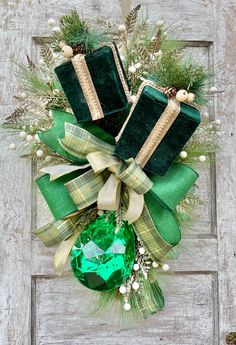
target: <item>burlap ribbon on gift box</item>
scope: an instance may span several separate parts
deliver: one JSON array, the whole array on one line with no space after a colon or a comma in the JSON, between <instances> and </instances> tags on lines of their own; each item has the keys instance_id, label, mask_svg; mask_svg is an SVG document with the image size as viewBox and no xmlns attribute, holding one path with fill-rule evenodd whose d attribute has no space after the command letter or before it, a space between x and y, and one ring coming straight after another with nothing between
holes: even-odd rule
<instances>
[{"instance_id":1,"label":"burlap ribbon on gift box","mask_svg":"<svg viewBox=\"0 0 236 345\"><path fill-rule=\"evenodd\" d=\"M91 115L93 121L104 118L103 110L95 87L88 67L86 61L85 55L78 54L72 59L72 63L77 77L80 83L86 101L91 114ZM118 53L113 43L105 45L109 46L111 49L118 74L126 96L128 101L130 102L130 94L129 89L120 60L119 61Z\"/></svg>"},{"instance_id":2,"label":"burlap ribbon on gift box","mask_svg":"<svg viewBox=\"0 0 236 345\"><path fill-rule=\"evenodd\" d=\"M119 119L127 116L130 106L130 94L128 82L115 43L108 43L87 55L76 54L72 59L61 64L54 69L72 109L76 117L82 122L101 120L102 124L106 123L104 117L108 116L112 117L119 129L121 124Z\"/></svg>"}]
</instances>

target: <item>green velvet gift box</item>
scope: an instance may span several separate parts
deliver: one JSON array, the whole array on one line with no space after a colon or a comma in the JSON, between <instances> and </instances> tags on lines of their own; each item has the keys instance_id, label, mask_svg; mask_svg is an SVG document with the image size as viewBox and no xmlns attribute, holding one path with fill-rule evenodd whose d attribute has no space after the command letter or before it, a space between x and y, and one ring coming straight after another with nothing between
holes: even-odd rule
<instances>
[{"instance_id":1,"label":"green velvet gift box","mask_svg":"<svg viewBox=\"0 0 236 345\"><path fill-rule=\"evenodd\" d=\"M74 113L79 122L84 122L94 120L100 120L101 124L105 117L109 115L115 123L117 114L119 126L122 118L125 119L129 111L129 106L130 94L126 76L115 44L108 44L86 55L77 55L70 60L56 67L55 71Z\"/></svg>"},{"instance_id":2,"label":"green velvet gift box","mask_svg":"<svg viewBox=\"0 0 236 345\"><path fill-rule=\"evenodd\" d=\"M198 109L192 105L185 103L178 103L175 98L171 100L178 109L177 115L175 117L167 113L173 111L172 104L162 90L157 88L154 83L147 81L141 85L137 96L137 100L133 106L127 119L119 135L115 154L123 159L127 159L131 157L135 158L137 162L148 172L162 176L176 159L180 152L192 135L200 123L200 114ZM144 158L145 164L140 164L140 155Z\"/></svg>"}]
</instances>

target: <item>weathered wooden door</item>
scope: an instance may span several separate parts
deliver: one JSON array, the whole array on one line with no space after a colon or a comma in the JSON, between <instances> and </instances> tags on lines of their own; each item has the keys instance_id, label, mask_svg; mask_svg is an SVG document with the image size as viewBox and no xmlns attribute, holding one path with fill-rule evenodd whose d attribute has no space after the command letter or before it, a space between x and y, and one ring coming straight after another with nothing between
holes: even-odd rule
<instances>
[{"instance_id":1,"label":"weathered wooden door","mask_svg":"<svg viewBox=\"0 0 236 345\"><path fill-rule=\"evenodd\" d=\"M175 273L169 279L173 287L167 294L165 310L154 316L142 324L121 327L112 315L104 319L88 318L89 305L92 301L92 294L75 281L68 269L62 278L56 277L53 271L53 250L44 248L32 234L32 229L46 222L48 215L45 207L31 182L33 167L27 162L7 153L3 137L1 142L0 161L1 182L0 195L1 204L0 279L0 345L49 345L108 344L119 345L123 344L200 345L214 345L225 344L225 334L236 330L236 236L234 223L236 214L236 181L235 172L236 166L234 133L236 122L236 94L235 90L236 70L236 0L142 0L143 8L147 8L151 19L157 18L166 19L168 23L174 23L180 37L189 42L190 50L198 52L207 65L214 67L216 74L216 85L221 89L225 89L225 93L218 96L213 106L217 115L223 122L224 135L219 153L214 164L202 175L200 180L202 195L205 201L198 224L182 242L190 248L191 256L184 253L172 267ZM7 115L13 105L12 94L19 92L21 87L14 78L11 59L17 60L24 59L26 53L31 54L34 47L32 36L45 36L48 32L47 21L49 17L57 18L74 7L90 18L101 15L120 21L126 12L138 3L137 1L101 0L0 0L1 27L0 42L0 95L2 116Z\"/></svg>"}]
</instances>

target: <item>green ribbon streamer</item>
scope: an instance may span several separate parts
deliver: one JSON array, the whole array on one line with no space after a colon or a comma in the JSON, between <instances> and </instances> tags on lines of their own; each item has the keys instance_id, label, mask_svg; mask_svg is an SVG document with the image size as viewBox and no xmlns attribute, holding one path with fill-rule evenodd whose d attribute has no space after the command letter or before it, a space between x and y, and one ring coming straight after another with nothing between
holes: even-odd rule
<instances>
[{"instance_id":1,"label":"green ribbon streamer","mask_svg":"<svg viewBox=\"0 0 236 345\"><path fill-rule=\"evenodd\" d=\"M44 226L34 231L34 235L35 233L39 239L43 242L46 247L49 247L57 245L72 235L74 231L74 228L78 219L79 218L75 216L70 219L55 221L54 219Z\"/></svg>"},{"instance_id":2,"label":"green ribbon streamer","mask_svg":"<svg viewBox=\"0 0 236 345\"><path fill-rule=\"evenodd\" d=\"M142 283L142 289L140 289L133 293L133 296L134 302L139 311L143 318L145 318L145 319L151 315L155 314L157 311L163 309L165 303L163 294L161 289L159 286L157 281L152 282L151 283L149 279L145 279L145 278L142 273L138 273L139 279ZM132 304L132 299L131 302Z\"/></svg>"},{"instance_id":3,"label":"green ribbon streamer","mask_svg":"<svg viewBox=\"0 0 236 345\"><path fill-rule=\"evenodd\" d=\"M52 220L46 225L42 227L35 230L34 233L43 242L46 247L49 247L57 245L71 237L75 232L79 235L79 234L91 221L97 217L97 211L95 208L91 208L84 211L80 213L77 213L72 217L58 221Z\"/></svg>"},{"instance_id":4,"label":"green ribbon streamer","mask_svg":"<svg viewBox=\"0 0 236 345\"><path fill-rule=\"evenodd\" d=\"M147 205L145 205L142 214L139 218L133 225L136 233L140 241L147 252L153 261L161 261L172 248L172 244L168 242L168 238L164 239L161 235L158 228L156 227L150 214ZM156 214L157 218L160 215Z\"/></svg>"},{"instance_id":5,"label":"green ribbon streamer","mask_svg":"<svg viewBox=\"0 0 236 345\"><path fill-rule=\"evenodd\" d=\"M151 176L150 178L153 183L151 190L145 194L145 202L151 217L156 228L163 239L174 247L181 240L181 234L177 220L173 212L182 199L183 200L186 194L196 181L198 177L197 172L185 165L177 163L173 163L164 176Z\"/></svg>"}]
</instances>

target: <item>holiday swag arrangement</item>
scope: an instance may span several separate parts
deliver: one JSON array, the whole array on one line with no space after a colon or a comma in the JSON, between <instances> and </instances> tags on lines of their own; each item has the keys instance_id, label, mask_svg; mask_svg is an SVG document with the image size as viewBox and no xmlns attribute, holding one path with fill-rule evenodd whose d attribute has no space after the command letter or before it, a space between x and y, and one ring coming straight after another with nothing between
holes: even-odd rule
<instances>
[{"instance_id":1,"label":"holiday swag arrangement","mask_svg":"<svg viewBox=\"0 0 236 345\"><path fill-rule=\"evenodd\" d=\"M181 230L191 219L193 208L201 202L194 190L199 174L194 170L198 165L209 161L215 150L217 138L220 134L220 120L210 121L205 110L211 99L218 91L208 82L212 74L187 54L183 44L169 37L169 31L161 20L150 25L141 13L139 5L129 13L124 24L118 25L102 18L90 25L81 18L75 10L61 18L58 28L54 19L48 21L53 32L48 40L37 39L42 58L37 66L27 55L27 65L17 65L17 73L24 91L16 98L20 105L3 123L3 130L7 128L15 140L10 145L10 149L19 149L21 156L35 161L38 171L35 181L50 209L54 219L34 232L46 247L57 246L54 262L56 272L61 275L68 259L75 276L85 287L99 292L100 307L119 300L121 304L121 310L133 312L146 318L164 307L164 298L159 283L163 274L169 270L166 260L178 257L176 248L181 238Z\"/></svg>"}]
</instances>

